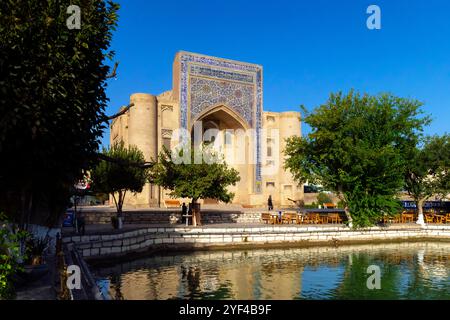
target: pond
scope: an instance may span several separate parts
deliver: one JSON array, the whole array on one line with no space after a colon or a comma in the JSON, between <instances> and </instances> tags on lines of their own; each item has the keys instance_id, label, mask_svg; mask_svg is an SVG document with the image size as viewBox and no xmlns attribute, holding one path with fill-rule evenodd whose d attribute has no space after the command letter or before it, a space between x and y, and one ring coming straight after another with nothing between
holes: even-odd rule
<instances>
[{"instance_id":1,"label":"pond","mask_svg":"<svg viewBox=\"0 0 450 320\"><path fill-rule=\"evenodd\" d=\"M160 255L123 262L119 264L91 268L103 292L111 299L139 299L143 300L162 299L311 299L450 299L450 242L406 242L399 243L300 248L209 251Z\"/></svg>"}]
</instances>

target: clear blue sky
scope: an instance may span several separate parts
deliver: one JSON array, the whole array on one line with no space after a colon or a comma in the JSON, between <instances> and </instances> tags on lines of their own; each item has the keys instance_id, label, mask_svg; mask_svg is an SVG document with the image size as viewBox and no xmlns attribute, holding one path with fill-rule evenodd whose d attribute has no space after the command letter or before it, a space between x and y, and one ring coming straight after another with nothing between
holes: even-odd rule
<instances>
[{"instance_id":1,"label":"clear blue sky","mask_svg":"<svg viewBox=\"0 0 450 320\"><path fill-rule=\"evenodd\" d=\"M425 103L424 110L433 116L433 123L425 130L429 134L449 132L450 109L450 1L446 0L307 0L278 0L274 1L238 0L168 0L164 1L144 0L117 0L121 5L118 30L114 34L112 49L116 51L115 60L120 61L117 80L110 80L107 92L110 102L107 113L112 115L120 106L128 104L130 94L137 92L159 94L172 88L172 61L177 51L182 50L260 64L264 66L264 109L272 111L298 110L298 106L302 104L311 109L325 102L330 92L353 89L374 94L387 91L399 96L419 99ZM381 8L381 30L369 30L366 26L366 8L374 3ZM106 130L103 142L107 146L110 134Z\"/></svg>"}]
</instances>

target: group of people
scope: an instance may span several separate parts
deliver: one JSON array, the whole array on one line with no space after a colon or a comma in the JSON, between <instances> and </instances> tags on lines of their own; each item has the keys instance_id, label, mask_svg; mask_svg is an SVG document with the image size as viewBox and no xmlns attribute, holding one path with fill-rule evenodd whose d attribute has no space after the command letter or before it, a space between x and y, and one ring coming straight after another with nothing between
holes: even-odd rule
<instances>
[{"instance_id":1,"label":"group of people","mask_svg":"<svg viewBox=\"0 0 450 320\"><path fill-rule=\"evenodd\" d=\"M182 206L182 223L186 223L186 219L189 219L189 217L192 217L192 224L193 226L197 226L201 225L200 211L197 209L193 210L192 206L187 207L185 203L183 203ZM273 210L273 201L271 195L269 195L268 202L268 210L271 211Z\"/></svg>"},{"instance_id":2,"label":"group of people","mask_svg":"<svg viewBox=\"0 0 450 320\"><path fill-rule=\"evenodd\" d=\"M189 217L192 217L192 225L195 226L199 226L201 225L201 221L200 212L199 208L195 208L193 209L191 203L188 208L184 202L182 205L182 206L182 223L186 223L186 219L189 219Z\"/></svg>"}]
</instances>

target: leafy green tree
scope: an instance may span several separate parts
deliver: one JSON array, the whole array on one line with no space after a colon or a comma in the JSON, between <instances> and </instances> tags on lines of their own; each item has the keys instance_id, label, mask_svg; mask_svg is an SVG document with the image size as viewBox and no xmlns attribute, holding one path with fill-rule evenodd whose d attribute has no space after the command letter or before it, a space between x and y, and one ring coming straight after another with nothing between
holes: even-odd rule
<instances>
[{"instance_id":1,"label":"leafy green tree","mask_svg":"<svg viewBox=\"0 0 450 320\"><path fill-rule=\"evenodd\" d=\"M292 137L287 140L285 165L298 181L324 185L324 189L335 191L345 203L345 210L350 226L360 227L369 226L379 221L383 214L393 214L400 209L395 197L404 182L405 156L417 143L423 126L430 120L421 114L421 102L405 99L386 94L375 96L361 95L352 91L345 95L341 93L331 94L327 103L315 109L313 113L309 113L303 108L306 115L305 121L313 130L305 137Z\"/></svg>"},{"instance_id":2,"label":"leafy green tree","mask_svg":"<svg viewBox=\"0 0 450 320\"><path fill-rule=\"evenodd\" d=\"M101 160L91 172L92 184L92 191L99 193L108 193L112 194L116 207L118 215L121 216L124 201L127 191L135 193L142 191L143 187L148 180L148 169L135 164L145 163L144 154L135 146L129 146L127 149L122 141L112 145L110 149L103 149L102 154L108 158L115 159L115 161Z\"/></svg>"},{"instance_id":3,"label":"leafy green tree","mask_svg":"<svg viewBox=\"0 0 450 320\"><path fill-rule=\"evenodd\" d=\"M320 192L317 196L317 200L318 204L323 205L325 203L332 203L332 201L330 197L326 193L322 192Z\"/></svg>"},{"instance_id":4,"label":"leafy green tree","mask_svg":"<svg viewBox=\"0 0 450 320\"><path fill-rule=\"evenodd\" d=\"M192 203L193 209L199 199L211 198L228 203L233 199L234 194L226 189L228 186L236 184L240 179L238 172L233 168L229 168L227 164L216 154L207 147L203 146L204 147L188 148L181 150L179 155L183 158L183 151L190 153L187 161L179 163L173 161L170 151L165 148L159 155L159 162L155 165L151 171L151 178L152 182L165 188L171 190L171 196L192 199ZM201 161L196 161L196 154L203 154Z\"/></svg>"},{"instance_id":5,"label":"leafy green tree","mask_svg":"<svg viewBox=\"0 0 450 320\"><path fill-rule=\"evenodd\" d=\"M51 223L57 221L68 202L70 194L69 189L81 176L83 169L88 169L96 159L100 138L105 127L105 108L107 101L105 90L109 69L104 60L113 56L108 50L116 24L118 5L110 1L82 0L51 0L47 1L33 0L9 0L0 2L0 157L2 161L0 168L0 209L7 213L12 221L18 222L23 226L34 220ZM79 5L81 12L81 29L68 29L66 22L70 16L66 9L71 5Z\"/></svg>"},{"instance_id":6,"label":"leafy green tree","mask_svg":"<svg viewBox=\"0 0 450 320\"><path fill-rule=\"evenodd\" d=\"M413 198L416 203L419 215L417 223L424 224L423 213L423 203L433 195L441 195L446 196L450 191L450 135L446 134L442 136L437 136L427 137L421 147L414 148L410 154L406 173L405 188Z\"/></svg>"}]
</instances>

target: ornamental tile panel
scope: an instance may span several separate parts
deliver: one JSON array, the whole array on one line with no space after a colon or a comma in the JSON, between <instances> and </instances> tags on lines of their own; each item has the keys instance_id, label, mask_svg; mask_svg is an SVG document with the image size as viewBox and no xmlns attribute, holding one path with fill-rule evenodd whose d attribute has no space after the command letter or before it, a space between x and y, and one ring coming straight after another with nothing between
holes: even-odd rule
<instances>
[{"instance_id":1,"label":"ornamental tile panel","mask_svg":"<svg viewBox=\"0 0 450 320\"><path fill-rule=\"evenodd\" d=\"M192 54L184 52L180 57L180 121L182 127L187 129L190 121L200 115L203 110L212 106L225 105L241 115L256 132L256 166L255 171L256 181L255 186L256 192L261 192L261 141L260 132L262 125L262 68L257 65Z\"/></svg>"}]
</instances>

